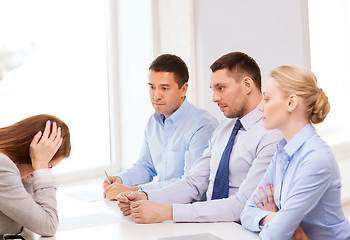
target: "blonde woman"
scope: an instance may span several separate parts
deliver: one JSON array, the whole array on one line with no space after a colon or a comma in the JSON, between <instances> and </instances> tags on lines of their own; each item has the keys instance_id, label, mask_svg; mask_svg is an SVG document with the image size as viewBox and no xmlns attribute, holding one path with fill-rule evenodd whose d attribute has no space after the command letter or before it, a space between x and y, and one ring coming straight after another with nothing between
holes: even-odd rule
<instances>
[{"instance_id":1,"label":"blonde woman","mask_svg":"<svg viewBox=\"0 0 350 240\"><path fill-rule=\"evenodd\" d=\"M0 128L0 235L19 233L24 227L43 236L53 236L56 231L58 223L58 218L56 206L56 188L54 179L49 169L53 167L63 159L68 157L70 153L70 134L67 125L59 119L50 115L38 115L23 120L8 127Z\"/></svg>"},{"instance_id":2,"label":"blonde woman","mask_svg":"<svg viewBox=\"0 0 350 240\"><path fill-rule=\"evenodd\" d=\"M277 145L277 150L269 167L258 187L251 198L247 202L241 216L242 225L252 231L260 231L260 239L311 239L316 240L343 239L350 239L350 223L343 215L341 203L341 184L338 166L329 146L317 135L313 125L322 122L330 110L330 105L327 97L317 85L317 81L311 70L295 65L284 65L278 67L271 72L271 77L263 94L263 99L257 108L263 113L264 127L268 129L279 129L285 138Z\"/></svg>"}]
</instances>

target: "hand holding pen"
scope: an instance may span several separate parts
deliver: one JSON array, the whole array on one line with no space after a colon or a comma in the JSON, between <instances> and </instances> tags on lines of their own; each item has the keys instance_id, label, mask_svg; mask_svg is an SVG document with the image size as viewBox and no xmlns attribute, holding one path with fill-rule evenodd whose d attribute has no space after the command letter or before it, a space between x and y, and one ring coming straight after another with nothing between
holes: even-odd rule
<instances>
[{"instance_id":1,"label":"hand holding pen","mask_svg":"<svg viewBox=\"0 0 350 240\"><path fill-rule=\"evenodd\" d=\"M104 171L106 176L106 178L103 183L103 187L106 191L106 187L116 182L121 183L121 179L115 176L109 176L106 171Z\"/></svg>"},{"instance_id":2,"label":"hand holding pen","mask_svg":"<svg viewBox=\"0 0 350 240\"><path fill-rule=\"evenodd\" d=\"M105 170L106 179L105 179L103 184L104 192L104 197L112 201L115 200L117 200L117 198L119 194L124 192L135 191L137 190L137 186L129 186L122 184L122 180L119 177L115 176L109 176Z\"/></svg>"},{"instance_id":3,"label":"hand holding pen","mask_svg":"<svg viewBox=\"0 0 350 240\"><path fill-rule=\"evenodd\" d=\"M111 183L112 184L110 179L106 171L104 171L106 176L106 179L110 186Z\"/></svg>"},{"instance_id":4,"label":"hand holding pen","mask_svg":"<svg viewBox=\"0 0 350 240\"><path fill-rule=\"evenodd\" d=\"M131 210L133 207L133 205L137 204L138 201L143 200L147 200L147 196L144 192L140 192L131 191L127 192L124 192L119 194L116 200L119 201L118 205L120 209L121 212L126 216L131 214Z\"/></svg>"},{"instance_id":5,"label":"hand holding pen","mask_svg":"<svg viewBox=\"0 0 350 240\"><path fill-rule=\"evenodd\" d=\"M120 193L121 198L120 199L123 199L123 197L125 201L122 202L126 202L130 204L131 204L131 200L123 193ZM118 196L117 200L119 201L121 200L118 200L119 196Z\"/></svg>"},{"instance_id":6,"label":"hand holding pen","mask_svg":"<svg viewBox=\"0 0 350 240\"><path fill-rule=\"evenodd\" d=\"M109 176L106 171L104 171L105 173L106 178L103 183L104 194L103 192L104 198L108 197L107 196L107 190L108 192L111 188L114 182L115 183L121 183L121 182L120 178L119 178L115 176Z\"/></svg>"}]
</instances>

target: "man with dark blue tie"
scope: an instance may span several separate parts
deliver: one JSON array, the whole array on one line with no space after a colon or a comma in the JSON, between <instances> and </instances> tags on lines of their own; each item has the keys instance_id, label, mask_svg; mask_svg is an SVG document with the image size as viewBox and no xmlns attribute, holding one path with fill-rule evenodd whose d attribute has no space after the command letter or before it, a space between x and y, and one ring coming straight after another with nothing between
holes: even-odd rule
<instances>
[{"instance_id":1,"label":"man with dark blue tie","mask_svg":"<svg viewBox=\"0 0 350 240\"><path fill-rule=\"evenodd\" d=\"M193 166L188 176L160 190L140 192L127 192L118 196L120 210L126 215L131 214L134 222L143 223L160 222L166 220L173 220L177 222L201 222L238 221L245 204L264 174L276 149L276 144L283 138L279 131L269 131L264 129L261 112L256 109L262 98L261 91L261 76L259 67L253 58L244 53L238 52L232 52L221 57L211 65L212 74L210 84L213 91L213 100L224 114L227 119L221 122L213 134L208 147L201 158ZM207 201L196 202L206 191Z\"/></svg>"}]
</instances>

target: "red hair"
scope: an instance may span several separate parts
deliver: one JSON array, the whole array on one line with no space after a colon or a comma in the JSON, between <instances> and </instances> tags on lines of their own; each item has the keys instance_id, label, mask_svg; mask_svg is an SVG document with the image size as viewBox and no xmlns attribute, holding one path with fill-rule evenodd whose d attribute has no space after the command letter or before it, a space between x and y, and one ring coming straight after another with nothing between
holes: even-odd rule
<instances>
[{"instance_id":1,"label":"red hair","mask_svg":"<svg viewBox=\"0 0 350 240\"><path fill-rule=\"evenodd\" d=\"M43 114L38 115L27 118L7 127L0 128L0 151L10 158L15 164L22 163L27 163L31 164L31 160L29 154L29 148L33 138L39 131L44 132L45 126L47 121L50 119L51 123L56 122L57 126L61 128L61 135L63 138L62 144L54 156L53 159L62 157L65 158L69 157L71 149L69 128L63 121L56 117L51 115ZM51 128L50 131L51 134Z\"/></svg>"}]
</instances>

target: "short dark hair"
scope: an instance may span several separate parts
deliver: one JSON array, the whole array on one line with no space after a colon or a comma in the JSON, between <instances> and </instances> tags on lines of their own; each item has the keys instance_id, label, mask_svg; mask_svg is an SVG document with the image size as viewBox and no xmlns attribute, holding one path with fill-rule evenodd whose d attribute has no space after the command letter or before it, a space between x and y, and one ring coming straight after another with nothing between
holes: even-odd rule
<instances>
[{"instance_id":1,"label":"short dark hair","mask_svg":"<svg viewBox=\"0 0 350 240\"><path fill-rule=\"evenodd\" d=\"M175 77L175 80L180 88L187 82L189 78L189 74L187 66L185 62L179 57L175 55L169 54L163 54L159 56L150 64L149 70L151 70L157 72L170 72L174 73Z\"/></svg>"},{"instance_id":2,"label":"short dark hair","mask_svg":"<svg viewBox=\"0 0 350 240\"><path fill-rule=\"evenodd\" d=\"M260 91L261 93L261 74L260 69L258 65L254 59L246 54L241 52L232 52L225 55L224 55L215 61L210 67L213 73L214 72L223 69L227 69L233 74L237 73L240 75L245 74L249 76L254 82L256 86Z\"/></svg>"}]
</instances>

